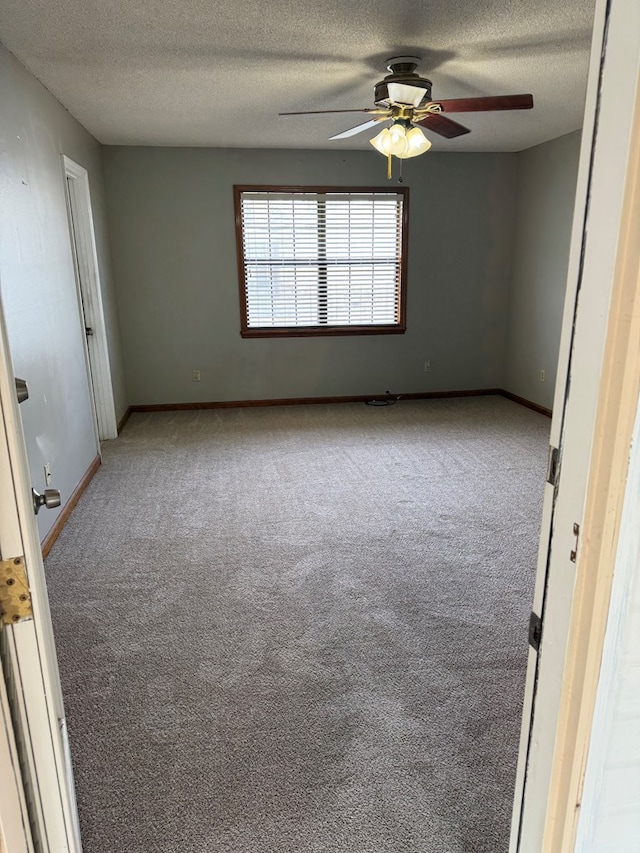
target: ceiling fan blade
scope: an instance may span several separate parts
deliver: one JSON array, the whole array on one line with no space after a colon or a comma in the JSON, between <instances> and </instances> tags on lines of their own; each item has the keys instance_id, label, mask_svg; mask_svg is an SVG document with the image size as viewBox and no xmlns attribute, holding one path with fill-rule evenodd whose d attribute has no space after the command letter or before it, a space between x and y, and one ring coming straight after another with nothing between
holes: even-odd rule
<instances>
[{"instance_id":1,"label":"ceiling fan blade","mask_svg":"<svg viewBox=\"0 0 640 853\"><path fill-rule=\"evenodd\" d=\"M431 101L440 105L443 112L466 112L531 109L533 105L533 96L529 94L510 95L453 99L437 100Z\"/></svg>"},{"instance_id":2,"label":"ceiling fan blade","mask_svg":"<svg viewBox=\"0 0 640 853\"><path fill-rule=\"evenodd\" d=\"M376 118L335 135L329 138L331 140L335 140L350 137L374 126L379 122L387 120L390 116L381 116Z\"/></svg>"},{"instance_id":3,"label":"ceiling fan blade","mask_svg":"<svg viewBox=\"0 0 640 853\"><path fill-rule=\"evenodd\" d=\"M424 119L418 121L414 121L414 124L420 125L446 138L454 138L469 133L469 129L454 121L438 113L432 113L427 115Z\"/></svg>"},{"instance_id":4,"label":"ceiling fan blade","mask_svg":"<svg viewBox=\"0 0 640 853\"><path fill-rule=\"evenodd\" d=\"M309 111L286 112L278 113L279 116L300 115L324 114L337 113L352 113L356 112L361 113L365 113L380 114L388 111L375 108L362 108L360 109L345 109L331 110Z\"/></svg>"}]
</instances>

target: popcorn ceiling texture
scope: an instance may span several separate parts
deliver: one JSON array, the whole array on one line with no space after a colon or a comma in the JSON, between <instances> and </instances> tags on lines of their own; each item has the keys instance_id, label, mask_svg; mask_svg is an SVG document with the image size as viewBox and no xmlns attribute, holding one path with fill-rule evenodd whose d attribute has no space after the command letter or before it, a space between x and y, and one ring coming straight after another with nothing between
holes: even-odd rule
<instances>
[{"instance_id":1,"label":"popcorn ceiling texture","mask_svg":"<svg viewBox=\"0 0 640 853\"><path fill-rule=\"evenodd\" d=\"M0 0L0 39L94 136L106 144L295 148L366 148L374 131L330 144L327 137L358 123L358 115L278 118L277 113L286 110L359 108L372 106L373 86L384 74L388 57L408 53L424 57L420 70L433 80L434 96L443 98L533 92L536 109L523 113L473 114L463 117L473 134L451 141L431 134L436 151L484 150L517 151L580 128L582 121L594 0L483 0L433 0L427 4L408 0L273 0L267 4L251 0L222 3L209 0L59 0Z\"/></svg>"},{"instance_id":2,"label":"popcorn ceiling texture","mask_svg":"<svg viewBox=\"0 0 640 853\"><path fill-rule=\"evenodd\" d=\"M104 445L104 462L47 559L46 566L77 787L84 853L472 853L507 853L527 652L527 627L533 587L550 420L498 397L400 402L388 408L349 405L134 414L119 439Z\"/></svg>"}]
</instances>

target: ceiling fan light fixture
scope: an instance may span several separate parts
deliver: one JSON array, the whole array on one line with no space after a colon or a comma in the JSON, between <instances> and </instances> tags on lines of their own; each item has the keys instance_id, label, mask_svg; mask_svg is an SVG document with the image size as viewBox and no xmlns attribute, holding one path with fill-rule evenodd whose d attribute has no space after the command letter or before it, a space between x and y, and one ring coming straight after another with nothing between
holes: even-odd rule
<instances>
[{"instance_id":1,"label":"ceiling fan light fixture","mask_svg":"<svg viewBox=\"0 0 640 853\"><path fill-rule=\"evenodd\" d=\"M414 126L407 127L404 123L396 122L390 127L384 129L369 142L384 156L394 155L400 159L405 159L416 156L425 152L432 146L419 128Z\"/></svg>"}]
</instances>

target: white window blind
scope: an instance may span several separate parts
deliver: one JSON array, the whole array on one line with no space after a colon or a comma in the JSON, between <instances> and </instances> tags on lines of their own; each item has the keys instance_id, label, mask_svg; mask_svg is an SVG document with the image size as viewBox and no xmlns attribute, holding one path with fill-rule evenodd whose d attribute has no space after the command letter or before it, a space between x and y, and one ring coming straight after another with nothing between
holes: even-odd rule
<instances>
[{"instance_id":1,"label":"white window blind","mask_svg":"<svg viewBox=\"0 0 640 853\"><path fill-rule=\"evenodd\" d=\"M313 191L243 190L239 196L242 237L242 261L241 280L247 329L366 327L398 327L402 320L404 191Z\"/></svg>"}]
</instances>

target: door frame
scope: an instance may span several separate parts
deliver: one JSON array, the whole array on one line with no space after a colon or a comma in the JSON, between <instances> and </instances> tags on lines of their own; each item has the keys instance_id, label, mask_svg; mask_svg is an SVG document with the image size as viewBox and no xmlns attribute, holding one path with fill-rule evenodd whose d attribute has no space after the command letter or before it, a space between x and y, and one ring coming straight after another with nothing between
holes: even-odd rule
<instances>
[{"instance_id":1,"label":"door frame","mask_svg":"<svg viewBox=\"0 0 640 853\"><path fill-rule=\"evenodd\" d=\"M637 228L639 111L636 105L640 72L640 8L634 3L597 0L590 69L553 418L550 443L560 449L560 473L556 486L546 486L534 610L544 618L539 652L530 651L510 850L520 853L557 853L573 850L602 652L632 433L640 383L640 355L636 313L640 306L637 289L638 259L632 228Z\"/></svg>"},{"instance_id":2,"label":"door frame","mask_svg":"<svg viewBox=\"0 0 640 853\"><path fill-rule=\"evenodd\" d=\"M637 452L633 440L640 396L640 214L640 41L638 37L635 57L638 64L635 101L627 102L632 119L632 128L608 323L591 462L591 469L583 523L585 534L573 600L558 724L556 747L544 839L544 850L569 851L574 849L599 683L611 674L602 665L606 630L609 619L614 573L618 559L624 566L625 555L617 552L636 523L637 515L624 516L623 507L634 504L635 494L626 492L631 462ZM638 13L634 32L640 32L640 17Z\"/></svg>"},{"instance_id":3,"label":"door frame","mask_svg":"<svg viewBox=\"0 0 640 853\"><path fill-rule=\"evenodd\" d=\"M106 326L102 298L99 269L91 202L88 170L63 154L62 159L71 245L75 262L76 278L81 322L85 322L94 332L88 337L82 327L82 335L85 345L85 353L97 427L97 437L99 441L117 438L117 426Z\"/></svg>"}]
</instances>

